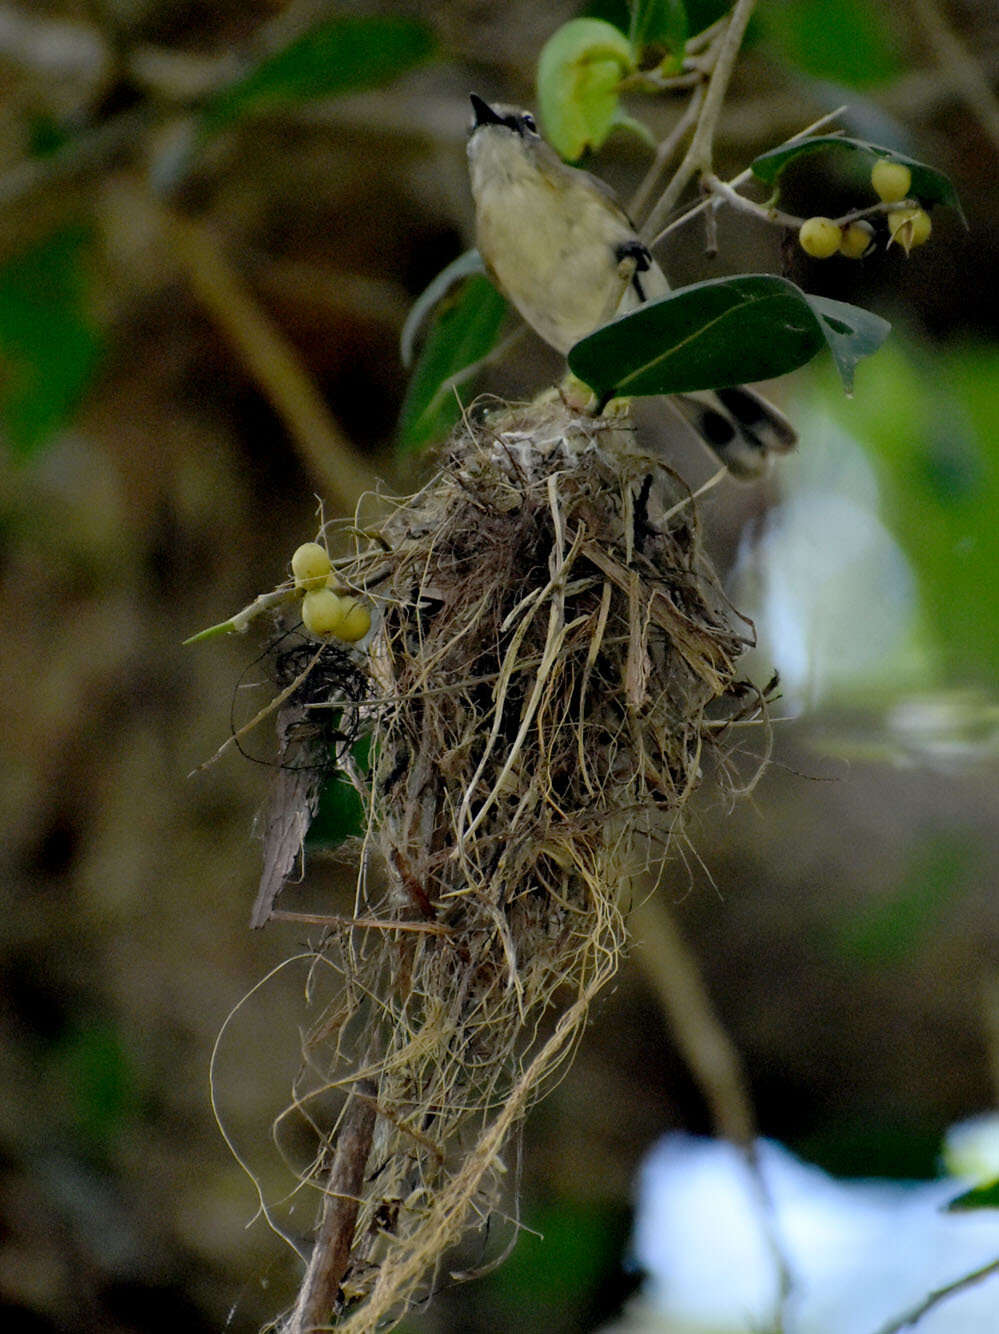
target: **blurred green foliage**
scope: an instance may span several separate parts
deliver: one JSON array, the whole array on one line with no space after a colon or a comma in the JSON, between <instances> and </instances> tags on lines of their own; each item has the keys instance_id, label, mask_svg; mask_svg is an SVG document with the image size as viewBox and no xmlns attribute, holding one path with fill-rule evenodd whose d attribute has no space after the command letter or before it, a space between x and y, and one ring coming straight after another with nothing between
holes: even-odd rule
<instances>
[{"instance_id":1,"label":"blurred green foliage","mask_svg":"<svg viewBox=\"0 0 999 1334\"><path fill-rule=\"evenodd\" d=\"M92 235L85 226L72 226L58 230L6 262L0 271L0 421L13 455L26 459L34 455L69 418L97 367L102 346L88 308L89 263Z\"/></svg>"},{"instance_id":2,"label":"blurred green foliage","mask_svg":"<svg viewBox=\"0 0 999 1334\"><path fill-rule=\"evenodd\" d=\"M981 343L930 349L896 337L864 369L861 391L851 400L843 400L826 380L830 410L867 449L880 477L883 515L916 574L926 631L947 676L958 681L995 680L999 667L999 444L994 426L999 417L999 349Z\"/></svg>"},{"instance_id":3,"label":"blurred green foliage","mask_svg":"<svg viewBox=\"0 0 999 1334\"><path fill-rule=\"evenodd\" d=\"M126 1121L135 1113L138 1102L134 1069L120 1034L111 1023L99 1021L72 1027L61 1038L50 1053L47 1073L63 1090L72 1113L74 1129L83 1146L92 1152L103 1153L108 1151L119 1135Z\"/></svg>"},{"instance_id":4,"label":"blurred green foliage","mask_svg":"<svg viewBox=\"0 0 999 1334\"><path fill-rule=\"evenodd\" d=\"M973 872L983 855L975 833L948 828L916 837L909 854L908 865L898 885L889 893L872 896L865 905L852 907L850 917L842 921L835 935L836 950L841 957L851 962L878 967L903 961L925 945L956 899L970 888Z\"/></svg>"},{"instance_id":5,"label":"blurred green foliage","mask_svg":"<svg viewBox=\"0 0 999 1334\"><path fill-rule=\"evenodd\" d=\"M891 7L872 6L864 0L770 0L769 4L758 6L757 18L765 39L781 60L816 78L841 83L858 88L875 86L896 77L902 70L891 28Z\"/></svg>"},{"instance_id":6,"label":"blurred green foliage","mask_svg":"<svg viewBox=\"0 0 999 1334\"><path fill-rule=\"evenodd\" d=\"M408 385L397 428L397 449L402 454L415 452L425 445L442 440L460 417L461 409L458 397L447 385L451 378L486 355L495 343L507 311L507 303L486 276L476 275L469 278L456 293L442 303L432 322Z\"/></svg>"},{"instance_id":7,"label":"blurred green foliage","mask_svg":"<svg viewBox=\"0 0 999 1334\"><path fill-rule=\"evenodd\" d=\"M424 24L408 18L393 16L373 16L361 18L339 17L308 30L285 47L259 61L241 78L216 93L202 111L205 130L217 131L247 113L379 86L432 56L434 49L433 34Z\"/></svg>"},{"instance_id":8,"label":"blurred green foliage","mask_svg":"<svg viewBox=\"0 0 999 1334\"><path fill-rule=\"evenodd\" d=\"M523 1230L511 1255L493 1277L489 1286L499 1307L520 1313L531 1312L531 1329L550 1328L554 1322L564 1329L566 1311L579 1310L607 1279L610 1272L618 1268L628 1225L627 1213L619 1206L564 1197L527 1209Z\"/></svg>"},{"instance_id":9,"label":"blurred green foliage","mask_svg":"<svg viewBox=\"0 0 999 1334\"><path fill-rule=\"evenodd\" d=\"M962 1212L983 1209L994 1209L999 1208L999 1178L986 1184L974 1187L958 1196L947 1205L948 1212Z\"/></svg>"}]
</instances>

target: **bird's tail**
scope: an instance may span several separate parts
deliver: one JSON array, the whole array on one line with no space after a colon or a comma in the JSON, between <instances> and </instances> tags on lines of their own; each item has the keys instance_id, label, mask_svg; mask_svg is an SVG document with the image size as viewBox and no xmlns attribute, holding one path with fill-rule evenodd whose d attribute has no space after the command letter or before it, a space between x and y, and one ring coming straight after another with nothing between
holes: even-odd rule
<instances>
[{"instance_id":1,"label":"bird's tail","mask_svg":"<svg viewBox=\"0 0 999 1334\"><path fill-rule=\"evenodd\" d=\"M766 471L771 455L792 452L797 442L797 434L783 414L764 398L748 387L740 386L673 396L670 400L703 440L718 456L733 475L747 480L757 477Z\"/></svg>"}]
</instances>

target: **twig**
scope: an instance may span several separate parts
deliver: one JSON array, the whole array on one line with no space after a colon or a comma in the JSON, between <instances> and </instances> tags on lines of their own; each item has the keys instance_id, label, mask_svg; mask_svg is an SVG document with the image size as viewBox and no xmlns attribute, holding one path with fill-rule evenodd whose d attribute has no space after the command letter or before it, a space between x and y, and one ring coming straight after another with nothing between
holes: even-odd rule
<instances>
[{"instance_id":1,"label":"twig","mask_svg":"<svg viewBox=\"0 0 999 1334\"><path fill-rule=\"evenodd\" d=\"M307 468L317 480L329 501L344 513L353 513L360 498L371 486L372 474L344 437L327 406L290 343L265 312L233 269L205 225L160 205L160 219L169 244L184 267L193 290L235 348L284 423Z\"/></svg>"},{"instance_id":2,"label":"twig","mask_svg":"<svg viewBox=\"0 0 999 1334\"><path fill-rule=\"evenodd\" d=\"M712 170L714 138L728 87L748 21L757 0L737 0L719 46L717 57L691 143L680 166L646 221L641 233L645 239L654 234L696 174Z\"/></svg>"},{"instance_id":3,"label":"twig","mask_svg":"<svg viewBox=\"0 0 999 1334\"><path fill-rule=\"evenodd\" d=\"M927 1297L900 1315L880 1327L876 1334L894 1334L914 1324L943 1300L979 1282L991 1274L999 1272L999 1258L992 1261L929 1293Z\"/></svg>"},{"instance_id":4,"label":"twig","mask_svg":"<svg viewBox=\"0 0 999 1334\"><path fill-rule=\"evenodd\" d=\"M348 1268L368 1159L370 1155L377 1113L377 1089L372 1079L357 1080L350 1095L337 1136L333 1160L324 1192L322 1218L296 1305L282 1328L282 1334L309 1334L313 1330L329 1329L331 1316L338 1301L341 1283ZM376 1040L372 1040L362 1065L368 1067L377 1059Z\"/></svg>"},{"instance_id":5,"label":"twig","mask_svg":"<svg viewBox=\"0 0 999 1334\"><path fill-rule=\"evenodd\" d=\"M733 1142L742 1152L759 1203L761 1220L778 1278L778 1308L774 1325L778 1334L782 1327L784 1306L791 1289L791 1275L777 1231L773 1201L757 1155L755 1119L741 1057L716 1014L695 957L679 931L672 916L659 898L649 898L632 910L631 921L638 947L635 956L661 1001L677 1045L707 1103L716 1133Z\"/></svg>"},{"instance_id":6,"label":"twig","mask_svg":"<svg viewBox=\"0 0 999 1334\"><path fill-rule=\"evenodd\" d=\"M442 924L361 918L348 918L329 914L309 913L275 909L269 914L270 920L281 920L309 924L364 929L411 932L443 936L451 934L451 928Z\"/></svg>"},{"instance_id":7,"label":"twig","mask_svg":"<svg viewBox=\"0 0 999 1334\"><path fill-rule=\"evenodd\" d=\"M650 248L654 248L672 231L689 221L707 208L717 207L717 198L713 196L704 198L682 211L680 215L671 221L648 242ZM801 141L836 120L847 109L844 105L831 112L826 114L785 141L788 145ZM732 189L749 181L753 174L751 168L746 168L725 184Z\"/></svg>"},{"instance_id":8,"label":"twig","mask_svg":"<svg viewBox=\"0 0 999 1334\"><path fill-rule=\"evenodd\" d=\"M705 94L705 85L701 82L694 90L687 107L668 136L657 146L653 162L631 201L629 211L631 218L640 218L644 212L663 172L670 162L700 113Z\"/></svg>"},{"instance_id":9,"label":"twig","mask_svg":"<svg viewBox=\"0 0 999 1334\"><path fill-rule=\"evenodd\" d=\"M784 212L772 206L758 203L738 194L733 187L710 172L701 177L702 188L740 211L749 213L769 223L796 230L803 224L804 219ZM832 220L836 226L843 226L855 220L908 207L918 207L918 200L906 199L901 201L883 202L853 210Z\"/></svg>"}]
</instances>

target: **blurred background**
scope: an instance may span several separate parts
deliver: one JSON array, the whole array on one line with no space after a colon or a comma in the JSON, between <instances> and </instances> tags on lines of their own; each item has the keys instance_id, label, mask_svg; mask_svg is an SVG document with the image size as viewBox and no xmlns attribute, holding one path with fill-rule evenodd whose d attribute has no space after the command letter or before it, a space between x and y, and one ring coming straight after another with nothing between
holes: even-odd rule
<instances>
[{"instance_id":1,"label":"blurred background","mask_svg":"<svg viewBox=\"0 0 999 1334\"><path fill-rule=\"evenodd\" d=\"M318 496L335 515L376 479L404 491L430 466L396 444L406 385L397 340L412 300L473 239L464 152L469 92L531 106L537 50L576 7L532 0L341 4L311 0L0 0L0 471L3 884L0 1063L0 1305L7 1330L255 1330L291 1300L298 1259L257 1217L256 1189L221 1137L210 1104L208 1063L229 1014L274 967L283 966L234 1012L220 1043L214 1087L218 1118L271 1199L294 1186L269 1138L298 1064L304 1001L303 930L283 923L248 932L260 851L250 832L270 774L234 752L194 773L228 736L234 696L264 644L252 635L181 648L183 638L230 614L284 577L291 550L316 533ZM773 389L800 429L801 451L761 486L718 485L702 505L707 537L737 604L757 621L756 674L783 673L773 763L751 798L729 810L706 782L690 817L694 858L667 869L662 886L747 1069L762 1131L838 1177L933 1178L945 1128L995 1104L999 1082L999 697L999 382L995 339L996 8L976 0L762 0L733 85L718 144L723 177L842 103L846 130L933 164L954 180L969 223L938 207L931 242L912 253L812 262L767 226L721 214L718 259L708 259L699 223L674 231L662 261L676 284L727 272L769 270L893 320L890 343L860 369L851 401L821 359ZM532 1230L492 1277L447 1290L406 1325L414 1330L589 1330L611 1317L640 1278L627 1261L634 1179L643 1155L666 1130L709 1131L708 1116L643 971L630 966L600 1002L574 1067L525 1129L522 1217ZM869 199L860 180L831 156L788 173L782 208L834 216ZM482 382L493 391L525 396L558 375L558 358L528 337ZM288 906L337 911L350 900L350 866L318 855ZM650 148L618 131L591 165L627 195L645 173ZM326 25L341 18L392 20L379 39L333 57ZM630 99L628 108L662 138L685 105L672 97ZM714 469L686 440L664 441L693 485ZM294 1216L297 1237L307 1238L314 1204L306 1197Z\"/></svg>"}]
</instances>

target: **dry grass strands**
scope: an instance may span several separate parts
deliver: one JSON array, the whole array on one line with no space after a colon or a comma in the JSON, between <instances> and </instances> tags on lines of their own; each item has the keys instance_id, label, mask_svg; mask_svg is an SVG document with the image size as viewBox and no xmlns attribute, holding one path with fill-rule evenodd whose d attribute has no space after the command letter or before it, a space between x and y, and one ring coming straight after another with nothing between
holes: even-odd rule
<instances>
[{"instance_id":1,"label":"dry grass strands","mask_svg":"<svg viewBox=\"0 0 999 1334\"><path fill-rule=\"evenodd\" d=\"M500 409L458 431L440 471L421 492L400 504L376 534L354 535L354 551L336 562L337 576L376 605L376 630L368 649L369 700L351 704L372 730L373 770L361 784L370 812L354 910L366 929L332 919L320 954L342 983L310 1037L295 1109L311 1121L321 1145L310 1179L324 1192L320 1232L298 1304L280 1327L289 1334L323 1326L358 1332L388 1326L443 1277L448 1252L470 1228L483 1225L500 1201L511 1136L572 1055L593 996L614 976L625 944L629 882L673 830L709 751L723 748L733 720L764 716L764 699L735 675L746 639L735 631L720 589L700 550L694 505L682 482L660 463L636 452L628 419L594 420L550 404Z\"/></svg>"}]
</instances>

